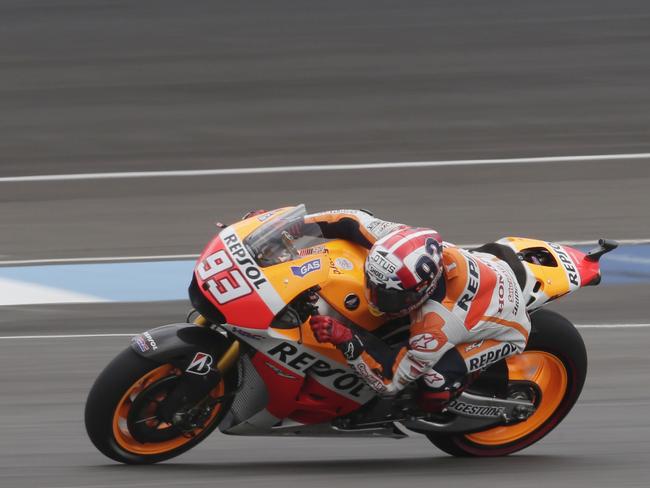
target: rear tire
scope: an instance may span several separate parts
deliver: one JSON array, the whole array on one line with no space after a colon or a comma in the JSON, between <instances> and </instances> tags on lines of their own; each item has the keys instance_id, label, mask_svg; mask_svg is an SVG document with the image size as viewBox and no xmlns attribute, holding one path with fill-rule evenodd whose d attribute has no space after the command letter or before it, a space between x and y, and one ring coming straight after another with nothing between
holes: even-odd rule
<instances>
[{"instance_id":1,"label":"rear tire","mask_svg":"<svg viewBox=\"0 0 650 488\"><path fill-rule=\"evenodd\" d=\"M155 417L156 397L142 399L148 392L159 397L164 396L165 381L173 383L180 373L171 364L163 365L140 356L128 347L109 363L96 380L88 396L85 411L85 423L87 432L94 445L104 454L110 458L123 463L132 464L147 464L159 462L176 456L192 448L208 436L217 426L230 407L232 399L217 404L201 428L194 431L189 435L172 426L159 421L151 427L144 425L138 426L152 433L157 442L140 442L131 436L130 429L132 425L126 425L125 420L134 406L143 405L143 411L151 411ZM212 392L223 395L232 391L236 384L236 368L232 368L230 375L223 379Z\"/></svg>"},{"instance_id":2,"label":"rear tire","mask_svg":"<svg viewBox=\"0 0 650 488\"><path fill-rule=\"evenodd\" d=\"M531 333L524 353L507 359L510 379L515 379L517 364L539 362L551 377L546 376L547 394L542 387L542 402L553 401L550 405L546 404L548 412L542 410L542 403L531 417L525 421L512 426L492 428L482 432L467 434L431 434L427 436L434 445L445 452L454 456L489 457L507 455L521 450L539 441L559 424L572 408L580 395L586 378L587 368L587 358L585 345L579 333L573 324L558 313L546 310L541 310L531 314ZM563 393L559 385L563 386Z\"/></svg>"}]
</instances>

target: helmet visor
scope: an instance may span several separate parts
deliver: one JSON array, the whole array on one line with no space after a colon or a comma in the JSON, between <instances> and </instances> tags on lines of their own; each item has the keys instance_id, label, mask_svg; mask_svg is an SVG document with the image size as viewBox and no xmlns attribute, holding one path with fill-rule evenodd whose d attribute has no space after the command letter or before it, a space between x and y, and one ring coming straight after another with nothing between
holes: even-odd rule
<instances>
[{"instance_id":1,"label":"helmet visor","mask_svg":"<svg viewBox=\"0 0 650 488\"><path fill-rule=\"evenodd\" d=\"M420 287L419 292L415 289L404 290L392 289L388 289L384 286L381 286L374 283L366 277L366 284L367 298L371 305L382 312L389 314L395 314L402 313L407 310L413 305L421 301L426 292L426 287Z\"/></svg>"}]
</instances>

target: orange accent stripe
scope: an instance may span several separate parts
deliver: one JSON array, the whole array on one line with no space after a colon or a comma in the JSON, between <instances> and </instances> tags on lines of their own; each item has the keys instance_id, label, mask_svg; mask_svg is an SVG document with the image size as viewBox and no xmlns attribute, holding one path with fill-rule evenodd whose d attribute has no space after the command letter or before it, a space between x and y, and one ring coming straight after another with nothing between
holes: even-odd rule
<instances>
[{"instance_id":1,"label":"orange accent stripe","mask_svg":"<svg viewBox=\"0 0 650 488\"><path fill-rule=\"evenodd\" d=\"M443 264L446 268L455 264L455 268L450 273L444 273L443 277L446 285L446 296L442 303L445 308L452 311L459 299L464 289L467 279L467 265L465 259L457 249L453 248L445 247L443 251Z\"/></svg>"},{"instance_id":2,"label":"orange accent stripe","mask_svg":"<svg viewBox=\"0 0 650 488\"><path fill-rule=\"evenodd\" d=\"M389 384L391 382L385 377L385 373L381 364L372 357L367 351L363 351L360 356L360 358L372 372L377 378L385 384Z\"/></svg>"},{"instance_id":3,"label":"orange accent stripe","mask_svg":"<svg viewBox=\"0 0 650 488\"><path fill-rule=\"evenodd\" d=\"M422 319L415 322L410 326L410 338L420 334L431 333L437 333L441 331L446 322L440 315L434 312L427 312Z\"/></svg>"},{"instance_id":4,"label":"orange accent stripe","mask_svg":"<svg viewBox=\"0 0 650 488\"><path fill-rule=\"evenodd\" d=\"M474 260L479 268L479 287L471 303L470 308L465 321L465 327L469 330L477 324L487 309L491 301L497 279L496 273L489 267L478 260Z\"/></svg>"},{"instance_id":5,"label":"orange accent stripe","mask_svg":"<svg viewBox=\"0 0 650 488\"><path fill-rule=\"evenodd\" d=\"M526 329L517 322L509 321L495 317L489 316L483 316L479 319L482 321L492 322L495 323L516 329L523 336L528 340L529 333Z\"/></svg>"}]
</instances>

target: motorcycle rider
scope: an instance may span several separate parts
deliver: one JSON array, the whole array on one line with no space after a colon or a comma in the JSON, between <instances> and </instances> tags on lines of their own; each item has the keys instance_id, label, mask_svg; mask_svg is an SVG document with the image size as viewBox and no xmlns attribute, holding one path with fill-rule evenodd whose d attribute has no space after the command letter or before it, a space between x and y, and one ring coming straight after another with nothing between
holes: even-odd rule
<instances>
[{"instance_id":1,"label":"motorcycle rider","mask_svg":"<svg viewBox=\"0 0 650 488\"><path fill-rule=\"evenodd\" d=\"M443 241L435 230L380 220L362 210L333 210L306 216L305 223L317 223L325 238L340 238L359 244L370 250L364 266L366 294L372 312L385 315L388 319L407 318L410 324L408 343L398 350L390 348L368 332L330 316L312 316L309 323L318 342L329 342L341 350L351 367L381 396L393 396L414 381L418 381L420 407L435 412L463 389L468 374L487 367L499 360L524 350L530 331L530 321L527 314L522 291L526 279L523 267L512 250L500 244L492 243L470 252Z\"/></svg>"}]
</instances>

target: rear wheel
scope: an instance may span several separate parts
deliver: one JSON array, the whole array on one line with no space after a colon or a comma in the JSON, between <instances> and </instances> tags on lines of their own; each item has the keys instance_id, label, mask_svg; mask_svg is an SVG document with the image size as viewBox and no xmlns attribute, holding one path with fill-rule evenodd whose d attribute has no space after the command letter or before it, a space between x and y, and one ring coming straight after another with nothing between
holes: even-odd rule
<instances>
[{"instance_id":1,"label":"rear wheel","mask_svg":"<svg viewBox=\"0 0 650 488\"><path fill-rule=\"evenodd\" d=\"M184 405L181 412L186 420L182 422L167 422L161 418L160 408L180 381L182 372L171 364L160 364L139 356L131 348L127 348L114 359L98 377L89 394L86 405L85 416L86 429L91 440L100 451L114 460L131 464L142 464L159 462L181 454L200 442L216 428L230 406L229 395L236 383L235 373L219 381L204 399L196 405Z\"/></svg>"},{"instance_id":2,"label":"rear wheel","mask_svg":"<svg viewBox=\"0 0 650 488\"><path fill-rule=\"evenodd\" d=\"M525 351L521 354L507 358L508 380L513 390L519 385L531 385L516 393L527 396L536 404L536 410L527 420L512 425L495 427L483 431L466 434L432 434L428 436L432 443L445 452L457 456L472 456L483 457L507 455L521 450L538 441L552 430L569 412L579 397L586 377L587 367L587 357L583 340L573 324L557 313L541 309L531 316L531 334Z\"/></svg>"}]
</instances>

